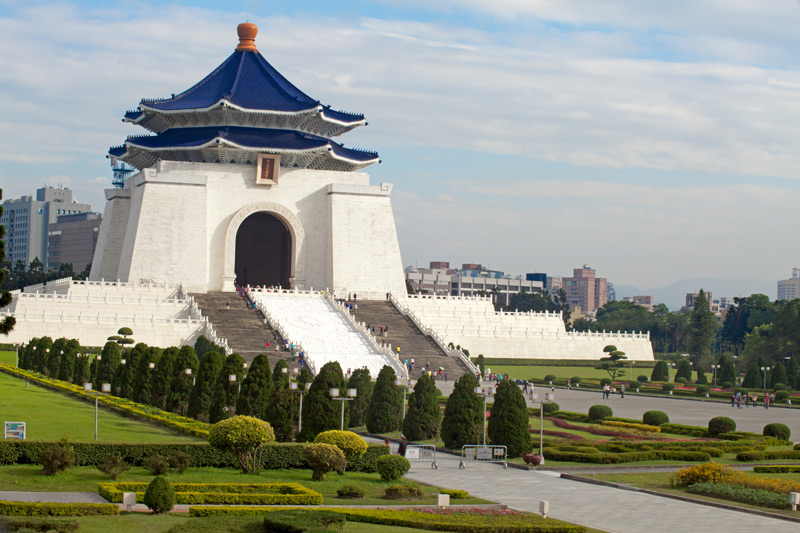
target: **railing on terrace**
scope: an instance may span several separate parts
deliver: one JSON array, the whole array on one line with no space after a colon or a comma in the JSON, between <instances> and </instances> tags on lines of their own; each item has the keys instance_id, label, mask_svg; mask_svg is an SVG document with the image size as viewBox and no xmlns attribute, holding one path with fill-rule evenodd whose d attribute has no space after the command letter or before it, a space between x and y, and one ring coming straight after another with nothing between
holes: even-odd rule
<instances>
[{"instance_id":1,"label":"railing on terrace","mask_svg":"<svg viewBox=\"0 0 800 533\"><path fill-rule=\"evenodd\" d=\"M436 331L422 322L418 316L407 306L399 301L394 295L389 294L389 301L405 316L409 317L416 326L426 335L431 337L436 343L448 356L457 357L467 366L473 374L478 374L480 370L469 358L462 350L451 348L448 345Z\"/></svg>"},{"instance_id":2,"label":"railing on terrace","mask_svg":"<svg viewBox=\"0 0 800 533\"><path fill-rule=\"evenodd\" d=\"M456 334L466 337L524 338L568 338L579 339L583 338L622 339L641 339L650 340L650 332L648 332L599 332L554 331L534 330L525 328L473 327L453 327L446 325L439 330L446 334Z\"/></svg>"},{"instance_id":3,"label":"railing on terrace","mask_svg":"<svg viewBox=\"0 0 800 533\"><path fill-rule=\"evenodd\" d=\"M63 311L59 313L48 313L46 309L39 312L33 312L26 310L20 313L13 313L6 311L0 312L0 317L12 316L22 321L33 322L70 323L87 324L112 324L135 325L179 325L198 326L203 325L203 321L190 318L182 319L171 317L163 317L152 315L146 316L133 314L129 315L124 314L104 315L99 313L95 314L89 314L81 312L76 314Z\"/></svg>"},{"instance_id":4,"label":"railing on terrace","mask_svg":"<svg viewBox=\"0 0 800 533\"><path fill-rule=\"evenodd\" d=\"M174 297L169 298L147 297L144 293L137 296L122 294L105 293L101 295L93 295L89 293L76 295L72 292L64 294L35 292L33 293L18 293L19 300L47 300L55 302L59 301L81 303L135 304L141 305L145 304L166 305L174 306L179 305L189 305L189 299Z\"/></svg>"}]
</instances>

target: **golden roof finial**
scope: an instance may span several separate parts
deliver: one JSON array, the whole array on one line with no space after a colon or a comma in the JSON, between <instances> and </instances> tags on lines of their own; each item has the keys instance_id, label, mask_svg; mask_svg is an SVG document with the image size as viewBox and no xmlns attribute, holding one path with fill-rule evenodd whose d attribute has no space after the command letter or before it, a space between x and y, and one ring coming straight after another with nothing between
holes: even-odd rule
<instances>
[{"instance_id":1,"label":"golden roof finial","mask_svg":"<svg viewBox=\"0 0 800 533\"><path fill-rule=\"evenodd\" d=\"M246 22L238 25L237 32L239 39L239 44L236 48L236 51L251 51L256 52L258 51L255 44L255 38L258 32L258 27L252 23Z\"/></svg>"}]
</instances>

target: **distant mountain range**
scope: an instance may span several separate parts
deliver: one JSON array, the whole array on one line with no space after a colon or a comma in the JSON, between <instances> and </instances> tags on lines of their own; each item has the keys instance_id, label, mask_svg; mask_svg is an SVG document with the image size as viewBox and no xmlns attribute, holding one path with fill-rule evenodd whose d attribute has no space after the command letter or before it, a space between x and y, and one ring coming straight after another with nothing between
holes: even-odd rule
<instances>
[{"instance_id":1,"label":"distant mountain range","mask_svg":"<svg viewBox=\"0 0 800 533\"><path fill-rule=\"evenodd\" d=\"M679 310L685 303L685 294L696 292L701 288L712 293L714 298L724 297L747 296L757 293L765 294L772 300L776 299L777 289L777 282L742 278L727 279L709 278L698 278L694 279L680 280L664 287L647 289L641 289L631 286L615 286L617 300L622 300L625 296L652 295L655 303L664 303L673 311Z\"/></svg>"}]
</instances>

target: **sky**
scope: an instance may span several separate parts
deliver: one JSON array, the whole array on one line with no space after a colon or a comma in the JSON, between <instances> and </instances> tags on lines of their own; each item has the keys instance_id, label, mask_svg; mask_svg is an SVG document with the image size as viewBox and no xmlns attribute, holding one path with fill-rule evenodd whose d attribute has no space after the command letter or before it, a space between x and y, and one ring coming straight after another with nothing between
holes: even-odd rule
<instances>
[{"instance_id":1,"label":"sky","mask_svg":"<svg viewBox=\"0 0 800 533\"><path fill-rule=\"evenodd\" d=\"M404 265L428 266L430 260L475 263L516 275L534 271L565 276L586 263L615 284L649 289L692 278L741 279L741 294L749 294L746 280L784 280L798 263L797 240L800 199L800 0L707 0L491 0L276 1L68 2L0 0L0 181L4 200L30 194L43 185L63 185L102 213L105 189L112 185L107 150L146 130L120 121L143 98L165 97L189 88L225 60L237 44L236 25L248 19L260 27L256 43L263 56L300 89L334 108L366 114L369 124L337 139L347 146L379 151L383 163L366 168L373 183L394 183L392 201Z\"/></svg>"}]
</instances>

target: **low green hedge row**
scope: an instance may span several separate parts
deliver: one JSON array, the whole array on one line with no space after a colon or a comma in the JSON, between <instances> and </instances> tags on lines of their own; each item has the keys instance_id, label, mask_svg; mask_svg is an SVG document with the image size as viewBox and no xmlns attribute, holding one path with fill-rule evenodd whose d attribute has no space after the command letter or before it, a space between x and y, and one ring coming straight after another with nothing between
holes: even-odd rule
<instances>
[{"instance_id":1,"label":"low green hedge row","mask_svg":"<svg viewBox=\"0 0 800 533\"><path fill-rule=\"evenodd\" d=\"M728 483L697 483L687 487L687 492L719 498L727 500L765 507L780 509L788 509L791 507L786 494L779 494L765 490L745 487L739 485Z\"/></svg>"},{"instance_id":2,"label":"low green hedge row","mask_svg":"<svg viewBox=\"0 0 800 533\"><path fill-rule=\"evenodd\" d=\"M79 530L81 524L76 520L64 520L59 518L41 517L18 517L14 518L0 518L0 528L4 528L3 531L45 532L50 533L71 533Z\"/></svg>"},{"instance_id":3,"label":"low green hedge row","mask_svg":"<svg viewBox=\"0 0 800 533\"><path fill-rule=\"evenodd\" d=\"M738 461L755 461L768 460L791 459L800 459L800 450L783 450L761 451L754 450L750 451L744 451L737 454L736 457Z\"/></svg>"},{"instance_id":4,"label":"low green hedge row","mask_svg":"<svg viewBox=\"0 0 800 533\"><path fill-rule=\"evenodd\" d=\"M756 473L800 473L800 465L771 465L767 466L754 466L752 470Z\"/></svg>"},{"instance_id":5,"label":"low green hedge row","mask_svg":"<svg viewBox=\"0 0 800 533\"><path fill-rule=\"evenodd\" d=\"M583 463L604 464L614 464L632 462L638 462L654 460L673 460L706 462L711 460L709 453L698 451L666 450L660 451L636 451L616 453L592 453L566 452L545 448L544 455L546 459Z\"/></svg>"},{"instance_id":6,"label":"low green hedge row","mask_svg":"<svg viewBox=\"0 0 800 533\"><path fill-rule=\"evenodd\" d=\"M521 514L513 511L490 509L484 510L460 511L454 510L445 514L408 510L338 508L319 508L319 511L331 511L345 515L348 521L386 525L391 525L422 530L488 533L500 531L507 533L582 533L586 531L585 527L564 522L550 518L546 519L530 514ZM272 511L285 510L286 508L274 508L235 506L191 506L189 514L194 517L202 517L220 515L253 516L262 516Z\"/></svg>"},{"instance_id":7,"label":"low green hedge row","mask_svg":"<svg viewBox=\"0 0 800 533\"><path fill-rule=\"evenodd\" d=\"M223 484L209 484L171 483L172 487L175 492L176 503L180 504L265 505L320 505L324 498L320 493L307 488L298 483L240 484L227 483ZM123 492L135 492L137 503L143 503L148 483L100 483L99 488L99 494L111 502L116 503L122 503Z\"/></svg>"},{"instance_id":8,"label":"low green hedge row","mask_svg":"<svg viewBox=\"0 0 800 533\"><path fill-rule=\"evenodd\" d=\"M106 407L123 415L141 419L187 434L203 438L208 438L209 424L125 399L107 395L100 395L98 401ZM95 402L95 394L87 392L81 386L44 376L35 372L19 369L10 365L0 364L0 371L26 379L48 388L69 394L85 401Z\"/></svg>"},{"instance_id":9,"label":"low green hedge row","mask_svg":"<svg viewBox=\"0 0 800 533\"><path fill-rule=\"evenodd\" d=\"M707 436L707 428L697 426L669 423L665 423L660 426L663 433L667 433L699 437L703 437Z\"/></svg>"},{"instance_id":10,"label":"low green hedge row","mask_svg":"<svg viewBox=\"0 0 800 533\"><path fill-rule=\"evenodd\" d=\"M442 489L440 494L445 494L450 495L451 499L465 499L469 497L468 491L455 489Z\"/></svg>"},{"instance_id":11,"label":"low green hedge row","mask_svg":"<svg viewBox=\"0 0 800 533\"><path fill-rule=\"evenodd\" d=\"M0 516L85 516L114 515L119 513L119 505L109 504L81 503L54 503L32 502L20 502L0 501Z\"/></svg>"},{"instance_id":12,"label":"low green hedge row","mask_svg":"<svg viewBox=\"0 0 800 533\"><path fill-rule=\"evenodd\" d=\"M156 455L168 456L177 451L185 453L190 456L191 466L204 467L238 467L238 462L231 454L222 452L206 443L175 443L171 444L71 442L75 452L75 466L96 466L103 463L109 456L118 456L131 465L141 465L146 458ZM262 457L262 469L279 469L310 468L303 453L308 443L269 443L266 448ZM0 442L0 465L11 464L38 464L38 454L53 443L48 441L27 441L9 440ZM388 454L388 448L382 444L369 444L366 452L363 456L351 458L348 462L348 470L372 473L377 471L377 459L382 456Z\"/></svg>"}]
</instances>

